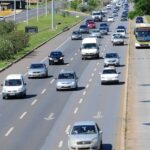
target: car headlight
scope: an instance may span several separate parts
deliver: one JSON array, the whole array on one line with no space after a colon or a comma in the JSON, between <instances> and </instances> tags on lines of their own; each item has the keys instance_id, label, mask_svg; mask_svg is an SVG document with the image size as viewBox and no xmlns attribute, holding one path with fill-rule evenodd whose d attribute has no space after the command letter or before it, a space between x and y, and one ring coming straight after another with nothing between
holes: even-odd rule
<instances>
[{"instance_id":1,"label":"car headlight","mask_svg":"<svg viewBox=\"0 0 150 150\"><path fill-rule=\"evenodd\" d=\"M7 92L6 88L4 88L3 87L2 92Z\"/></svg>"},{"instance_id":2,"label":"car headlight","mask_svg":"<svg viewBox=\"0 0 150 150\"><path fill-rule=\"evenodd\" d=\"M97 143L98 141L97 137L96 139L95 137L92 141L92 143Z\"/></svg>"},{"instance_id":3,"label":"car headlight","mask_svg":"<svg viewBox=\"0 0 150 150\"><path fill-rule=\"evenodd\" d=\"M61 61L63 58L64 57L60 57Z\"/></svg>"},{"instance_id":4,"label":"car headlight","mask_svg":"<svg viewBox=\"0 0 150 150\"><path fill-rule=\"evenodd\" d=\"M23 91L22 86L21 88L17 88L19 89L16 91L21 92Z\"/></svg>"},{"instance_id":5,"label":"car headlight","mask_svg":"<svg viewBox=\"0 0 150 150\"><path fill-rule=\"evenodd\" d=\"M50 57L49 58L50 60L54 60Z\"/></svg>"}]
</instances>

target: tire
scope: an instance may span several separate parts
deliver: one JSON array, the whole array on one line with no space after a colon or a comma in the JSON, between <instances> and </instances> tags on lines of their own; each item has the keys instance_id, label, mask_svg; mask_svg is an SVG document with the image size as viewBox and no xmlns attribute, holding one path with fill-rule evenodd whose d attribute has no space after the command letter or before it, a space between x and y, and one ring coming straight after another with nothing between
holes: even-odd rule
<instances>
[{"instance_id":1,"label":"tire","mask_svg":"<svg viewBox=\"0 0 150 150\"><path fill-rule=\"evenodd\" d=\"M100 149L98 150L102 150L103 148L103 142L101 141Z\"/></svg>"}]
</instances>

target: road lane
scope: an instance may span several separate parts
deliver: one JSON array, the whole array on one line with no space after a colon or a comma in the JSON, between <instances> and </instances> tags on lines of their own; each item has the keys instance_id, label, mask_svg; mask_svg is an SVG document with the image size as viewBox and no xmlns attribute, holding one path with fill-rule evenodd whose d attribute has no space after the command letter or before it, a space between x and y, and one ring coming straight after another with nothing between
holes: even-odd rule
<instances>
[{"instance_id":1,"label":"road lane","mask_svg":"<svg viewBox=\"0 0 150 150\"><path fill-rule=\"evenodd\" d=\"M104 131L104 143L105 149L109 147L114 147L117 122L118 118L118 111L120 102L121 90L122 85L102 86L100 84L100 78L98 73L102 71L103 65L103 60L88 60L82 61L78 50L82 41L69 41L60 47L65 54L65 61L70 64L69 66L65 65L57 66L49 66L49 72L54 76L47 79L36 79L30 80L26 79L28 87L30 98L22 100L2 101L3 105L0 104L0 108L3 108L0 111L1 116L0 118L3 123L0 127L1 128L0 145L3 150L13 150L20 149L24 150L29 149L29 150L40 149L44 150L49 149L59 149L57 148L66 149L67 147L67 136L65 132L68 126L72 125L76 120L88 119L92 120L96 118L96 122L97 121ZM73 91L57 92L56 90L54 77L57 77L59 71L64 68L72 68L76 71L79 78L79 90ZM125 64L126 46L117 46L112 49L112 45L110 42L110 35L100 39L101 49L107 49L104 51L114 51L118 52L121 56L121 60L122 64ZM49 46L52 42L48 42L47 44L40 48L35 54L31 55L28 64L31 62L37 60L41 60L47 56ZM123 75L123 71L126 67L120 67L116 69L122 72L121 81L124 79ZM63 40L71 34L68 32L59 37L56 41L64 36ZM2 73L2 76L7 74L8 72L13 70L13 65L9 71L9 69L4 73ZM18 68L18 72L21 71L25 72L27 70L23 68ZM16 64L15 63L15 67L23 64L24 59L23 61ZM3 137L7 132L10 133L7 139ZM27 114L20 121L19 118L23 114ZM113 29L119 22L115 22L112 26ZM57 42L52 45L52 47L58 47ZM43 95L42 93L43 89L47 89L46 90ZM93 104L93 98L96 101ZM42 49L47 50L41 52ZM49 83L53 80L52 84ZM88 84L88 88L84 88L87 86ZM13 132L9 132L12 130L13 128ZM37 55L33 57L33 55Z\"/></svg>"}]
</instances>

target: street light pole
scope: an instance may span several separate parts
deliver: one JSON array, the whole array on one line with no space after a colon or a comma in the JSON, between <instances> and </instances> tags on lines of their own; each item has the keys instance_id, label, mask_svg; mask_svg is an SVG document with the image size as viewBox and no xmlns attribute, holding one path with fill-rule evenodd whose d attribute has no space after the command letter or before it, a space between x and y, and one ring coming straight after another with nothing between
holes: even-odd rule
<instances>
[{"instance_id":1,"label":"street light pole","mask_svg":"<svg viewBox=\"0 0 150 150\"><path fill-rule=\"evenodd\" d=\"M16 0L14 0L14 25L16 22Z\"/></svg>"},{"instance_id":2,"label":"street light pole","mask_svg":"<svg viewBox=\"0 0 150 150\"><path fill-rule=\"evenodd\" d=\"M39 19L38 13L39 11L39 5L38 7L39 3L38 5L38 0L37 1L37 22Z\"/></svg>"},{"instance_id":3,"label":"street light pole","mask_svg":"<svg viewBox=\"0 0 150 150\"><path fill-rule=\"evenodd\" d=\"M46 17L48 13L47 0L45 0L45 13Z\"/></svg>"},{"instance_id":4,"label":"street light pole","mask_svg":"<svg viewBox=\"0 0 150 150\"><path fill-rule=\"evenodd\" d=\"M52 0L51 3L51 8L52 20L52 31L54 31L54 0Z\"/></svg>"},{"instance_id":5,"label":"street light pole","mask_svg":"<svg viewBox=\"0 0 150 150\"><path fill-rule=\"evenodd\" d=\"M26 13L26 19L27 21L26 20L28 26L28 22L29 18L28 15L29 5L29 1L28 0L25 2L27 2L27 6L26 10L27 8Z\"/></svg>"}]
</instances>

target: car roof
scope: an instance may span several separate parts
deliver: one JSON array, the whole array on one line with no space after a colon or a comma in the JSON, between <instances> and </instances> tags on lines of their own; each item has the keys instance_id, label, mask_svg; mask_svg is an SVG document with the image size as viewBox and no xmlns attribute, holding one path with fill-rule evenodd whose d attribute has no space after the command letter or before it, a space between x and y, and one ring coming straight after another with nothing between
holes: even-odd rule
<instances>
[{"instance_id":1,"label":"car roof","mask_svg":"<svg viewBox=\"0 0 150 150\"><path fill-rule=\"evenodd\" d=\"M81 125L93 125L97 124L93 121L78 121L74 123L74 126Z\"/></svg>"},{"instance_id":2,"label":"car roof","mask_svg":"<svg viewBox=\"0 0 150 150\"><path fill-rule=\"evenodd\" d=\"M74 74L76 72L72 70L62 70L61 69L60 74L65 73L70 73Z\"/></svg>"},{"instance_id":3,"label":"car roof","mask_svg":"<svg viewBox=\"0 0 150 150\"><path fill-rule=\"evenodd\" d=\"M23 75L21 74L11 74L7 76L6 79L6 80L11 79L22 79Z\"/></svg>"}]
</instances>

